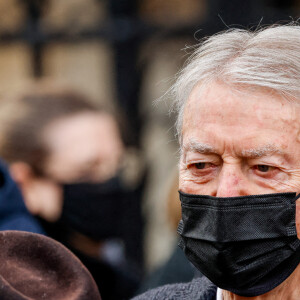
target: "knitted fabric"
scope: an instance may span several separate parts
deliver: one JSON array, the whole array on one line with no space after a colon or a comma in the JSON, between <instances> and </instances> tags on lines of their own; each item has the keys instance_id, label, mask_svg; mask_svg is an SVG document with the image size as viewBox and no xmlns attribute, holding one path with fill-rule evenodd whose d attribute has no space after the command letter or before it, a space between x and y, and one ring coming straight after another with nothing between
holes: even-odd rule
<instances>
[{"instance_id":1,"label":"knitted fabric","mask_svg":"<svg viewBox=\"0 0 300 300\"><path fill-rule=\"evenodd\" d=\"M197 278L192 281L188 283L173 284L167 285L151 290L150 290L143 294L137 296L132 300L216 300L216 295L217 287L205 277L200 277L202 278Z\"/></svg>"}]
</instances>

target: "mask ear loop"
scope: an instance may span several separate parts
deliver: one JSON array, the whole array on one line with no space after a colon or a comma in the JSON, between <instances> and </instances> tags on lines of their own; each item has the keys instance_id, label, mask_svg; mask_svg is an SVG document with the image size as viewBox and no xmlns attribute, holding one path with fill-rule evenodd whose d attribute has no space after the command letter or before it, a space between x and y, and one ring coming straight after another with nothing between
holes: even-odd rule
<instances>
[{"instance_id":1,"label":"mask ear loop","mask_svg":"<svg viewBox=\"0 0 300 300\"><path fill-rule=\"evenodd\" d=\"M297 239L288 245L294 250L292 251L300 251L300 239L296 238ZM297 238L297 232L296 223L295 221L295 226L288 228L288 236L292 236L296 235ZM296 208L296 202L300 197L300 193L294 198L293 203L294 205L295 203L295 210ZM296 219L296 214L295 217Z\"/></svg>"}]
</instances>

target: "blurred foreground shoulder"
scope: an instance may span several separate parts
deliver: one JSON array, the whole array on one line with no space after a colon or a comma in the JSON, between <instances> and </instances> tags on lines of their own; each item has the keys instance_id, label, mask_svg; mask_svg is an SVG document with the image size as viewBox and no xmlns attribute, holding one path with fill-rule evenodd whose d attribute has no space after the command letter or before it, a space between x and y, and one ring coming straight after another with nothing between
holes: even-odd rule
<instances>
[{"instance_id":1,"label":"blurred foreground shoulder","mask_svg":"<svg viewBox=\"0 0 300 300\"><path fill-rule=\"evenodd\" d=\"M133 300L161 300L165 299L172 300L180 299L180 300L184 299L203 300L215 300L217 287L210 281L204 277L200 277L202 278L197 278L187 283L181 283L165 285L161 287L150 290L140 295L136 296Z\"/></svg>"}]
</instances>

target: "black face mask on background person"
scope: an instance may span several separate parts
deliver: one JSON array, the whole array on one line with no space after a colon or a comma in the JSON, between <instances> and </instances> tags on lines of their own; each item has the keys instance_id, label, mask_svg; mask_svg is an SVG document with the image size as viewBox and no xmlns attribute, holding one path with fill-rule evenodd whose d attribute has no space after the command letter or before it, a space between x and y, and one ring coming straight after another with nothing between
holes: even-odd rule
<instances>
[{"instance_id":1,"label":"black face mask on background person","mask_svg":"<svg viewBox=\"0 0 300 300\"><path fill-rule=\"evenodd\" d=\"M125 190L119 177L114 177L105 182L99 183L75 183L62 185L63 189L63 196L64 200L62 213L58 223L68 226L71 229L87 236L95 240L103 240L111 238L117 238L121 236L122 232L125 195Z\"/></svg>"},{"instance_id":2,"label":"black face mask on background person","mask_svg":"<svg viewBox=\"0 0 300 300\"><path fill-rule=\"evenodd\" d=\"M139 198L135 197L134 189L132 189L123 182L121 176L116 176L106 181L99 183L86 182L65 184L57 182L63 189L63 205L61 217L56 222L50 222L38 217L39 221L49 236L59 241L69 248L82 262L88 269L94 278L101 292L102 299L128 299L132 297L137 288L140 281L140 276L137 276L139 269L131 268L132 264L137 265L133 259L136 259L137 255L134 251L137 243L136 234L134 235L128 228L127 224L136 221L134 212L135 205L139 203ZM112 242L116 242L119 250L125 252L116 254L125 257L118 257L126 260L121 262L115 260L113 265L100 251L98 257L92 256L84 252L73 243L76 233L80 233L85 236L95 241L101 241L101 250ZM126 234L128 230L134 240L134 247L129 248L126 238Z\"/></svg>"},{"instance_id":3,"label":"black face mask on background person","mask_svg":"<svg viewBox=\"0 0 300 300\"><path fill-rule=\"evenodd\" d=\"M108 240L118 242L125 249L126 257L135 263L138 269L142 270L143 264L143 232L144 224L141 211L142 197L146 177L136 186L129 185L121 175L117 175L104 182L95 183L91 182L74 183L65 184L57 181L48 176L46 177L61 186L63 193L63 201L62 212L60 218L54 222L50 222L36 215L36 218L44 229L47 235L59 241L68 247L74 249L73 241L76 237L76 233L80 233L85 236L97 242L108 242Z\"/></svg>"},{"instance_id":4,"label":"black face mask on background person","mask_svg":"<svg viewBox=\"0 0 300 300\"><path fill-rule=\"evenodd\" d=\"M298 266L300 259L300 241L297 237L295 221L296 201L296 193L285 193L261 195L253 195L237 197L221 198L203 195L193 195L180 192L180 197L182 208L182 218L178 227L178 232L181 236L179 244L188 258L195 266L201 272L216 285L221 288L232 292L237 295L249 297L256 296L266 293L282 283Z\"/></svg>"}]
</instances>

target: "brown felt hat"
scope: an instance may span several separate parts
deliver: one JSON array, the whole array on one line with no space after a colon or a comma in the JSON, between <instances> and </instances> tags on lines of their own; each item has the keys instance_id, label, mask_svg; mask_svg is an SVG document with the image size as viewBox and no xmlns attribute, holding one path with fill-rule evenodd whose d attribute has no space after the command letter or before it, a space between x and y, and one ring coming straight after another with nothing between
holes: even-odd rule
<instances>
[{"instance_id":1,"label":"brown felt hat","mask_svg":"<svg viewBox=\"0 0 300 300\"><path fill-rule=\"evenodd\" d=\"M97 300L101 299L98 289L92 277L89 272L83 265L76 256L61 244L50 238L37 234L19 231L0 231L0 300L7 300L51 299L60 300Z\"/></svg>"}]
</instances>

